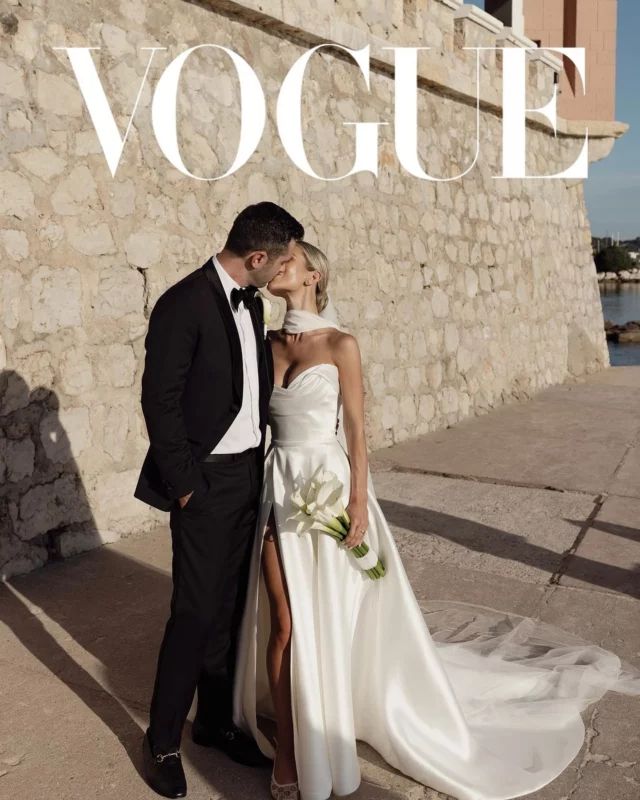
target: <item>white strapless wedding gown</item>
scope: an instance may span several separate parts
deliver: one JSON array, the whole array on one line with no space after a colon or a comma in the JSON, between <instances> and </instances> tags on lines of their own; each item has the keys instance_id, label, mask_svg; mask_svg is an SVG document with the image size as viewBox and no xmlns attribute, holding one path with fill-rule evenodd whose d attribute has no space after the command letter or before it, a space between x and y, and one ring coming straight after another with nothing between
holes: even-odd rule
<instances>
[{"instance_id":1,"label":"white strapless wedding gown","mask_svg":"<svg viewBox=\"0 0 640 800\"><path fill-rule=\"evenodd\" d=\"M322 800L356 791L361 779L355 739L366 741L392 766L421 783L462 800L504 800L533 792L558 776L579 752L586 733L580 712L610 689L639 695L639 672L625 672L617 655L532 618L466 604L432 601L424 614L415 597L391 533L368 476L369 524L365 539L383 561L387 575L373 581L355 564L355 556L322 532L298 534L287 516L294 512L288 500L296 480L310 477L320 464L336 473L345 488L344 505L349 504L349 464L342 427L335 431L342 412L337 366L323 362L303 370L286 388L275 386L270 401L271 444L265 460L265 474L246 602L238 644L234 692L234 722L254 737L262 753L274 758L274 747L257 726L257 714L274 717L265 661L270 625L268 598L261 569L263 531L273 505L292 614L291 683L296 763L302 800Z\"/></svg>"}]
</instances>

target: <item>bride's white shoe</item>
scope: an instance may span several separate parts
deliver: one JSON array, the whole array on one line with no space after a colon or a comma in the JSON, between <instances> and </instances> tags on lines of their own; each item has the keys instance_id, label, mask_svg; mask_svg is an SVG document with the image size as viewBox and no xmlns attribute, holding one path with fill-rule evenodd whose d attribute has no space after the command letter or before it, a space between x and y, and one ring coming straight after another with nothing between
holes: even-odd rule
<instances>
[{"instance_id":1,"label":"bride's white shoe","mask_svg":"<svg viewBox=\"0 0 640 800\"><path fill-rule=\"evenodd\" d=\"M299 785L297 781L292 783L281 784L276 781L272 772L270 789L271 793L271 797L275 800L300 800Z\"/></svg>"},{"instance_id":2,"label":"bride's white shoe","mask_svg":"<svg viewBox=\"0 0 640 800\"><path fill-rule=\"evenodd\" d=\"M271 787L270 785L271 797L275 800L300 800L299 785L298 781L291 783L287 783L281 784L276 781L274 776L275 768L275 757L274 760L274 765L271 776ZM277 747L277 739L274 737L275 746Z\"/></svg>"}]
</instances>

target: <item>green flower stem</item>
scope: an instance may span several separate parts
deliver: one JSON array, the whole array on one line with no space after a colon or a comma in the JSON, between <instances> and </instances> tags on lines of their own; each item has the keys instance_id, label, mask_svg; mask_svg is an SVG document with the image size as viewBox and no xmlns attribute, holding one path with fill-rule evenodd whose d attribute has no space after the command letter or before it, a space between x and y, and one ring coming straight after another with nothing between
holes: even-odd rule
<instances>
[{"instance_id":1,"label":"green flower stem","mask_svg":"<svg viewBox=\"0 0 640 800\"><path fill-rule=\"evenodd\" d=\"M341 534L345 535L349 532L340 523L339 518L335 517L328 523L325 523L327 526Z\"/></svg>"},{"instance_id":2,"label":"green flower stem","mask_svg":"<svg viewBox=\"0 0 640 800\"><path fill-rule=\"evenodd\" d=\"M323 526L323 531L330 535L333 538L340 542L341 541L343 540L343 536L339 533L336 532L332 529L326 526Z\"/></svg>"}]
</instances>

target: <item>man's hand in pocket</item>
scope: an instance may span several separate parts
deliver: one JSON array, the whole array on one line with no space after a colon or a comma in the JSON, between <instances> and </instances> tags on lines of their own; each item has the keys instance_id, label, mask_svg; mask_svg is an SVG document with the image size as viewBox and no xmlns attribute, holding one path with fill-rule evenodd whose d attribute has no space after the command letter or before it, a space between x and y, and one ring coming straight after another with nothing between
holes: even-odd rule
<instances>
[{"instance_id":1,"label":"man's hand in pocket","mask_svg":"<svg viewBox=\"0 0 640 800\"><path fill-rule=\"evenodd\" d=\"M193 493L193 489L190 493L179 498L179 503L181 508L183 508L186 504Z\"/></svg>"}]
</instances>

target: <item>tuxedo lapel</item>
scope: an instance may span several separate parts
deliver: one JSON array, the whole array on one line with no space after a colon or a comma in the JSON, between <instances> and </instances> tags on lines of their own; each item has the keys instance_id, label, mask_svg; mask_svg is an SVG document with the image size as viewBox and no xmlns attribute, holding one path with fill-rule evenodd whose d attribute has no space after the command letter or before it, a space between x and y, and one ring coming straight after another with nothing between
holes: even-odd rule
<instances>
[{"instance_id":1,"label":"tuxedo lapel","mask_svg":"<svg viewBox=\"0 0 640 800\"><path fill-rule=\"evenodd\" d=\"M218 306L226 332L231 354L232 374L232 389L234 398L239 409L242 401L243 367L241 345L238 332L228 300L218 274L211 258L202 266L212 290L213 295Z\"/></svg>"}]
</instances>

